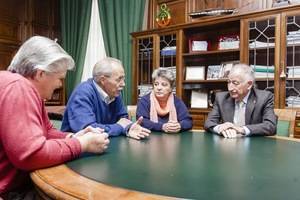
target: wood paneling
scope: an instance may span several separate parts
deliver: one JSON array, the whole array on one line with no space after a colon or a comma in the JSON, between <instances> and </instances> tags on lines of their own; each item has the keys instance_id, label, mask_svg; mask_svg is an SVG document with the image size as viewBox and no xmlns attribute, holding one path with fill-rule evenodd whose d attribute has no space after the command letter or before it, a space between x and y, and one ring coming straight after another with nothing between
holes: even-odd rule
<instances>
[{"instance_id":1,"label":"wood paneling","mask_svg":"<svg viewBox=\"0 0 300 200\"><path fill-rule=\"evenodd\" d=\"M155 19L159 12L160 8L160 6L164 3L166 4L168 9L169 9L171 16L171 20L170 25L172 25L181 24L186 22L186 18L187 14L186 15L187 7L187 1L185 0L172 0L174 1L166 0L159 0L155 1L155 0L150 4L152 7L152 14L150 14L151 18L151 27L149 28L154 28L152 27L158 28L158 26L156 23Z\"/></svg>"},{"instance_id":2,"label":"wood paneling","mask_svg":"<svg viewBox=\"0 0 300 200\"><path fill-rule=\"evenodd\" d=\"M194 19L188 16L190 12L198 12L202 10L209 9L235 9L239 13L244 13L252 11L262 10L271 8L274 0L150 0L149 6L150 6L149 18L150 22L148 23L150 28L158 28L158 27L155 21L155 16L156 18L159 8L162 3L166 3L171 12L172 20L170 25L174 25L189 22L196 21L200 19Z\"/></svg>"},{"instance_id":3,"label":"wood paneling","mask_svg":"<svg viewBox=\"0 0 300 200\"><path fill-rule=\"evenodd\" d=\"M21 7L23 4L16 0L7 1L1 0L0 3L0 62L0 70L5 70L8 66L10 63L13 56L17 50L21 41L21 32L18 14L22 14Z\"/></svg>"},{"instance_id":4,"label":"wood paneling","mask_svg":"<svg viewBox=\"0 0 300 200\"><path fill-rule=\"evenodd\" d=\"M191 9L190 12L195 12L207 9L235 9L239 13L244 13L248 12L253 11L268 9L272 7L273 0L258 0L260 1L254 0L189 0L189 2L192 6L188 7ZM198 19L193 19L189 17L188 18L189 21L195 21Z\"/></svg>"},{"instance_id":5,"label":"wood paneling","mask_svg":"<svg viewBox=\"0 0 300 200\"><path fill-rule=\"evenodd\" d=\"M15 52L19 48L20 44L30 37L34 35L40 35L49 37L54 39L61 36L60 35L59 12L59 0L12 0L8 1L4 0L0 0L0 56L1 58L0 69L6 69Z\"/></svg>"},{"instance_id":6,"label":"wood paneling","mask_svg":"<svg viewBox=\"0 0 300 200\"><path fill-rule=\"evenodd\" d=\"M36 0L34 0L33 15L33 23L38 24L46 25L50 26L51 25L52 9L51 1L47 0L49 1L42 0L44 1Z\"/></svg>"},{"instance_id":7,"label":"wood paneling","mask_svg":"<svg viewBox=\"0 0 300 200\"><path fill-rule=\"evenodd\" d=\"M0 42L7 43L15 43L15 44L19 43L20 40L19 35L20 34L19 29L19 25L17 21L10 21L3 19L0 22Z\"/></svg>"},{"instance_id":8,"label":"wood paneling","mask_svg":"<svg viewBox=\"0 0 300 200\"><path fill-rule=\"evenodd\" d=\"M9 65L13 56L17 50L18 48L18 46L16 45L12 45L4 44L0 42L0 70L5 70Z\"/></svg>"},{"instance_id":9,"label":"wood paneling","mask_svg":"<svg viewBox=\"0 0 300 200\"><path fill-rule=\"evenodd\" d=\"M60 42L60 25L59 4L59 0L12 0L8 1L4 0L0 0L0 66L0 70L5 70L8 66L17 50L22 43L29 38L34 35L39 35L48 37L52 39L58 38ZM60 105L64 104L64 88L55 91L52 101L46 102L53 105Z\"/></svg>"}]
</instances>

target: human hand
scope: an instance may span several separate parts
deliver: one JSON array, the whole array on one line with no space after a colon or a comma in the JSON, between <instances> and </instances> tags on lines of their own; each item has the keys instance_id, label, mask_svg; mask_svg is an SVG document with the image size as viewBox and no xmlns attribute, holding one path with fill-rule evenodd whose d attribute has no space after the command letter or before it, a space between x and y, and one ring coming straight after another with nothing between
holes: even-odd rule
<instances>
[{"instance_id":1,"label":"human hand","mask_svg":"<svg viewBox=\"0 0 300 200\"><path fill-rule=\"evenodd\" d=\"M226 138L236 138L238 133L237 132L236 130L232 128L229 128L221 132L221 135L225 136L223 137Z\"/></svg>"},{"instance_id":2,"label":"human hand","mask_svg":"<svg viewBox=\"0 0 300 200\"><path fill-rule=\"evenodd\" d=\"M97 127L95 128L91 126L87 126L87 127L81 130L74 134L73 133L73 137L76 137L81 136L89 132L99 133L98 134L104 133L104 129L102 129Z\"/></svg>"},{"instance_id":3,"label":"human hand","mask_svg":"<svg viewBox=\"0 0 300 200\"><path fill-rule=\"evenodd\" d=\"M144 139L142 138L148 137L151 132L151 131L145 128L144 128L140 125L143 119L143 117L141 117L134 123L133 123L128 132L128 137L130 137L138 140L140 139Z\"/></svg>"},{"instance_id":4,"label":"human hand","mask_svg":"<svg viewBox=\"0 0 300 200\"><path fill-rule=\"evenodd\" d=\"M119 119L120 120L116 123L120 125L125 129L130 123L131 125L132 121L126 118L123 118Z\"/></svg>"},{"instance_id":5,"label":"human hand","mask_svg":"<svg viewBox=\"0 0 300 200\"><path fill-rule=\"evenodd\" d=\"M245 131L243 127L239 126L238 126L234 125L236 126L231 127L237 131L237 133L244 135L245 133Z\"/></svg>"},{"instance_id":6,"label":"human hand","mask_svg":"<svg viewBox=\"0 0 300 200\"><path fill-rule=\"evenodd\" d=\"M107 148L109 143L108 134L106 133L101 133L101 134L93 132L88 132L83 135L77 137L81 145L81 148L82 152L99 153L103 153Z\"/></svg>"},{"instance_id":7,"label":"human hand","mask_svg":"<svg viewBox=\"0 0 300 200\"><path fill-rule=\"evenodd\" d=\"M177 133L181 130L181 126L180 123L179 123L176 121L170 121L167 123L163 124L162 130L163 128L164 132L169 133Z\"/></svg>"},{"instance_id":8,"label":"human hand","mask_svg":"<svg viewBox=\"0 0 300 200\"><path fill-rule=\"evenodd\" d=\"M233 123L229 122L225 122L225 123L219 125L218 129L220 133L226 130L226 129L233 128L235 125Z\"/></svg>"}]
</instances>

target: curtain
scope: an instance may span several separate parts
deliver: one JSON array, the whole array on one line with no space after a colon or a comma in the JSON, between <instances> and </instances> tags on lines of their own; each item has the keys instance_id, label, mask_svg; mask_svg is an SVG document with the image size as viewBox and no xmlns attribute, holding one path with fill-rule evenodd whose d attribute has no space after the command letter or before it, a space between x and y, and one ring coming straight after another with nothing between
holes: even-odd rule
<instances>
[{"instance_id":1,"label":"curtain","mask_svg":"<svg viewBox=\"0 0 300 200\"><path fill-rule=\"evenodd\" d=\"M62 43L62 47L72 56L75 62L76 67L74 71L68 71L66 79L66 85L67 97L69 97L72 91L77 84L80 83L82 74L85 56L89 30L91 12L92 0L60 0L61 16Z\"/></svg>"},{"instance_id":2,"label":"curtain","mask_svg":"<svg viewBox=\"0 0 300 200\"><path fill-rule=\"evenodd\" d=\"M132 99L132 70L131 66L132 60L131 56L132 54L132 48L131 37L130 33L141 30L142 28L145 4L145 0L98 0L99 10L104 41L106 52L108 56L117 58L121 60L125 69L126 79L125 81L126 85L123 92L123 97L125 105L131 104Z\"/></svg>"},{"instance_id":3,"label":"curtain","mask_svg":"<svg viewBox=\"0 0 300 200\"><path fill-rule=\"evenodd\" d=\"M92 71L94 66L96 62L106 57L106 55L103 38L102 33L101 24L99 14L98 4L98 0L92 0L92 8L91 19L90 24L88 41L85 59L83 71L81 79L81 81L86 81L87 79L92 77Z\"/></svg>"}]
</instances>

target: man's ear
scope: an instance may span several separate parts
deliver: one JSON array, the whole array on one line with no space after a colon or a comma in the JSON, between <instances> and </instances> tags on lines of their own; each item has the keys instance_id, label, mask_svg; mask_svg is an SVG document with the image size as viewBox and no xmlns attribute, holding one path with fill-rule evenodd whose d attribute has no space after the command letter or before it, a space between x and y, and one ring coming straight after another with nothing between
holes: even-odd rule
<instances>
[{"instance_id":1,"label":"man's ear","mask_svg":"<svg viewBox=\"0 0 300 200\"><path fill-rule=\"evenodd\" d=\"M247 89L250 90L253 86L253 81L248 81L248 85Z\"/></svg>"},{"instance_id":2,"label":"man's ear","mask_svg":"<svg viewBox=\"0 0 300 200\"><path fill-rule=\"evenodd\" d=\"M102 76L99 76L98 80L101 85L104 85L105 80L105 76L104 75L100 75Z\"/></svg>"},{"instance_id":3,"label":"man's ear","mask_svg":"<svg viewBox=\"0 0 300 200\"><path fill-rule=\"evenodd\" d=\"M45 75L45 71L38 69L37 70L33 78L34 80L39 81L43 79Z\"/></svg>"}]
</instances>

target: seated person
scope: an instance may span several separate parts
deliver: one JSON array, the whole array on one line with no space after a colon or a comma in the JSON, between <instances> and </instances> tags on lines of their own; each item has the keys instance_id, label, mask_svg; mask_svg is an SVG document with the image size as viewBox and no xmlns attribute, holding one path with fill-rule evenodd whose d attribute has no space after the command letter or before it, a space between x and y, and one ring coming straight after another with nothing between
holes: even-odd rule
<instances>
[{"instance_id":1,"label":"seated person","mask_svg":"<svg viewBox=\"0 0 300 200\"><path fill-rule=\"evenodd\" d=\"M58 44L47 38L39 36L34 36L25 42L20 48L14 57L7 71L0 72L0 171L0 199L35 199L34 191L30 183L29 172L40 168L44 168L60 164L78 157L83 152L101 153L106 149L109 142L108 135L99 129L88 128L79 132L75 135L54 129L49 120L44 104L44 100L51 98L54 90L62 86L62 79L65 77L67 70L74 67L74 61Z\"/></svg>"},{"instance_id":2,"label":"seated person","mask_svg":"<svg viewBox=\"0 0 300 200\"><path fill-rule=\"evenodd\" d=\"M175 82L175 77L173 73L169 70L165 68L158 68L152 73L153 90L152 92L142 97L139 101L137 107L137 117L143 117L142 126L147 128L153 131L162 131L168 133L176 133L182 131L188 130L192 128L192 120L185 105L182 100L176 97L172 92Z\"/></svg>"},{"instance_id":3,"label":"seated person","mask_svg":"<svg viewBox=\"0 0 300 200\"><path fill-rule=\"evenodd\" d=\"M274 135L276 132L276 117L274 111L274 98L271 92L254 88L255 82L254 71L250 66L243 64L235 64L229 73L227 85L229 92L221 92L217 93L212 111L209 114L204 126L206 130L216 133L227 138L234 138L239 134L246 136L263 135Z\"/></svg>"},{"instance_id":4,"label":"seated person","mask_svg":"<svg viewBox=\"0 0 300 200\"><path fill-rule=\"evenodd\" d=\"M93 69L93 77L77 86L73 92L67 104L62 123L62 131L68 131L75 132L89 126L102 128L111 136L117 136L122 134L137 139L148 137L150 132L149 130L140 126L142 118L138 119L137 122L133 123L128 119L128 114L123 104L121 95L120 94L125 85L125 75L122 63L117 59L108 57L96 63Z\"/></svg>"}]
</instances>

